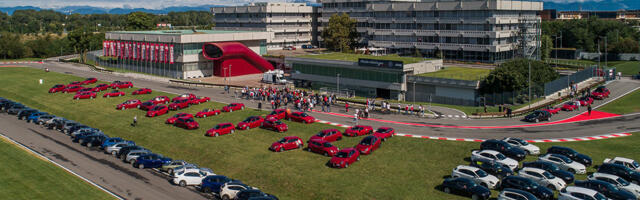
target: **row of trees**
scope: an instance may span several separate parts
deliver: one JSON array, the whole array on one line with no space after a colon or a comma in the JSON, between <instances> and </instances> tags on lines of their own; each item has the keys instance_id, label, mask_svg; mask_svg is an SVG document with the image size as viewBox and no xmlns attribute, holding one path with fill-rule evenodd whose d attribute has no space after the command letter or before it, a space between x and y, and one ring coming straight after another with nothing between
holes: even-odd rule
<instances>
[{"instance_id":1,"label":"row of trees","mask_svg":"<svg viewBox=\"0 0 640 200\"><path fill-rule=\"evenodd\" d=\"M78 29L86 29L98 32L121 30L150 30L155 29L157 23L169 23L175 26L188 26L211 27L213 17L211 13L202 11L172 12L166 15L157 15L141 12L130 13L126 15L110 14L73 14L69 15L51 10L17 10L11 16L0 11L0 31L24 34L51 33L62 34L64 30L71 31ZM135 22L140 20L144 20L143 25Z\"/></svg>"},{"instance_id":2,"label":"row of trees","mask_svg":"<svg viewBox=\"0 0 640 200\"><path fill-rule=\"evenodd\" d=\"M77 29L64 36L52 34L29 35L6 32L0 32L0 59L14 59L35 57L40 58L53 57L61 55L65 55L79 53L83 54L91 50L102 49L102 42L104 38L104 33L97 33L87 30Z\"/></svg>"},{"instance_id":3,"label":"row of trees","mask_svg":"<svg viewBox=\"0 0 640 200\"><path fill-rule=\"evenodd\" d=\"M531 80L532 86L537 85L541 85L547 82L553 81L559 77L558 73L549 65L541 61L522 59L515 59L500 65L490 72L490 74L483 80L481 82L480 92L484 94L518 91L528 88L529 84L528 80L529 76L529 64L531 64Z\"/></svg>"}]
</instances>

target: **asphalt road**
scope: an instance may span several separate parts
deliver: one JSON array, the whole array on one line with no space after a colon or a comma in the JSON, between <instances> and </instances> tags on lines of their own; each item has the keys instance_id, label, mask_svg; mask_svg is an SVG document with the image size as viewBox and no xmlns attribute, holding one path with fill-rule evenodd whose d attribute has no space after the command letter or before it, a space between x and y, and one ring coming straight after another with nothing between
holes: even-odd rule
<instances>
[{"instance_id":1,"label":"asphalt road","mask_svg":"<svg viewBox=\"0 0 640 200\"><path fill-rule=\"evenodd\" d=\"M169 181L168 176L162 174L150 169L137 169L108 154L104 153L95 147L90 148L71 142L69 136L57 131L45 129L38 125L17 119L14 115L9 115L5 113L0 113L0 132L10 138L38 152L78 174L92 181L110 191L126 199L131 199L142 200L147 199L151 200L174 199L207 199L207 196L195 191L193 187L185 188L173 185Z\"/></svg>"},{"instance_id":2,"label":"asphalt road","mask_svg":"<svg viewBox=\"0 0 640 200\"><path fill-rule=\"evenodd\" d=\"M594 136L612 133L627 132L637 130L628 128L640 123L640 119L635 116L626 116L628 117L589 121L578 123L561 124L536 127L514 128L484 129L439 128L400 124L366 120L360 120L359 124L375 126L390 126L395 128L397 132L418 135L442 137L485 139L508 137L520 137L526 139L548 139L574 137ZM192 93L202 96L210 96L214 101L225 102L241 102L251 107L257 107L257 102L241 99L235 99L230 95L224 94L222 88L213 88L191 87L153 80L141 79L126 77L109 73L103 73L92 71L85 67L65 63L49 62L42 64L29 64L28 66L39 68L47 67L52 71L84 77L94 77L104 81L125 80L132 81L136 87L147 87L153 89L177 94ZM523 117L492 119L467 119L463 120L451 119L429 119L419 118L402 115L374 115L374 117L410 123L432 125L459 126L503 126L525 124L531 123L519 121ZM634 80L612 81L608 86L611 90L610 98L600 101L595 101L594 107L614 99L633 89L640 87L640 82ZM318 113L310 113L315 117L322 120L348 125L352 125L352 118ZM553 116L554 121L565 119L577 115L578 111L561 113Z\"/></svg>"}]
</instances>

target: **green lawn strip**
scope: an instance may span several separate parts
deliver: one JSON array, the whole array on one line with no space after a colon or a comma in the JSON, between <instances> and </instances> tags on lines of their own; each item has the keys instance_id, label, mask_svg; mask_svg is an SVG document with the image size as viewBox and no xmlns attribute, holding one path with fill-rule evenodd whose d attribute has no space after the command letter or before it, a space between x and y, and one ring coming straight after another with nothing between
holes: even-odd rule
<instances>
[{"instance_id":1,"label":"green lawn strip","mask_svg":"<svg viewBox=\"0 0 640 200\"><path fill-rule=\"evenodd\" d=\"M602 111L607 112L618 114L624 114L635 113L640 112L640 105L639 101L640 97L640 90L637 90L633 92L624 96L597 109Z\"/></svg>"},{"instance_id":2,"label":"green lawn strip","mask_svg":"<svg viewBox=\"0 0 640 200\"><path fill-rule=\"evenodd\" d=\"M10 62L27 61L40 61L44 59L45 58L22 58L18 59L0 59L0 62Z\"/></svg>"},{"instance_id":3,"label":"green lawn strip","mask_svg":"<svg viewBox=\"0 0 640 200\"><path fill-rule=\"evenodd\" d=\"M0 195L4 199L78 199L79 196L85 199L114 199L113 197L58 167L44 160L38 158L33 155L2 139L0 139L0 166L0 173L4 174L0 178Z\"/></svg>"},{"instance_id":4,"label":"green lawn strip","mask_svg":"<svg viewBox=\"0 0 640 200\"><path fill-rule=\"evenodd\" d=\"M419 74L417 76L431 77L440 78L454 79L465 80L480 80L487 76L490 73L491 69L478 68L458 67L454 67L448 66L441 70L434 72Z\"/></svg>"},{"instance_id":5,"label":"green lawn strip","mask_svg":"<svg viewBox=\"0 0 640 200\"><path fill-rule=\"evenodd\" d=\"M394 54L390 55L379 56L359 54L342 53L334 52L335 53L317 54L309 54L297 56L294 57L305 58L321 59L328 60L340 60L345 61L358 62L358 58L374 59L383 60L388 60L401 61L405 64L417 63L426 60L431 60L426 58L414 57L402 57Z\"/></svg>"},{"instance_id":6,"label":"green lawn strip","mask_svg":"<svg viewBox=\"0 0 640 200\"><path fill-rule=\"evenodd\" d=\"M623 75L638 75L640 71L640 62L636 61L629 61L631 62L626 62L614 65L611 65L611 66L616 68L616 71L621 72L622 72Z\"/></svg>"}]
</instances>

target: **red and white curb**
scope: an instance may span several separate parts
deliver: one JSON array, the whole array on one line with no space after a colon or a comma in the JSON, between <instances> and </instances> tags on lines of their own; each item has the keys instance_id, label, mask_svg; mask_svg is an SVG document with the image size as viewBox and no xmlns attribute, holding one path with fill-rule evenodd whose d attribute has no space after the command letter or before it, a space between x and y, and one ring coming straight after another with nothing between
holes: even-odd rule
<instances>
[{"instance_id":1,"label":"red and white curb","mask_svg":"<svg viewBox=\"0 0 640 200\"><path fill-rule=\"evenodd\" d=\"M633 134L629 133L624 133L617 133L607 134L595 136L579 137L571 138L545 139L527 140L527 142L534 143L539 143L562 142L567 142L586 141L606 139L630 136ZM429 136L408 134L404 133L395 133L396 136L401 136L406 137L427 139L438 140L454 141L477 142L482 142L486 140L484 139L459 138L443 137ZM316 120L316 122L344 128L348 128L352 126L322 120Z\"/></svg>"},{"instance_id":2,"label":"red and white curb","mask_svg":"<svg viewBox=\"0 0 640 200\"><path fill-rule=\"evenodd\" d=\"M17 61L13 62L0 62L0 64L43 64L43 62L41 61Z\"/></svg>"}]
</instances>

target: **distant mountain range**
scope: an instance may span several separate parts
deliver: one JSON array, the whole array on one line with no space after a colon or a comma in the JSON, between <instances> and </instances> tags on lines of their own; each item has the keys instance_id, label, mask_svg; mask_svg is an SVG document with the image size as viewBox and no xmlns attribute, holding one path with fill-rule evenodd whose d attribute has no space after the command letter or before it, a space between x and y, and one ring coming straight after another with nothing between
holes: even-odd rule
<instances>
[{"instance_id":1,"label":"distant mountain range","mask_svg":"<svg viewBox=\"0 0 640 200\"><path fill-rule=\"evenodd\" d=\"M596 11L606 11L629 10L640 10L640 0L613 0L591 1L586 1L581 3L577 2L571 3L556 3L545 0L544 5L544 9L555 9L561 11L575 11L580 10L587 11L591 10Z\"/></svg>"}]
</instances>

